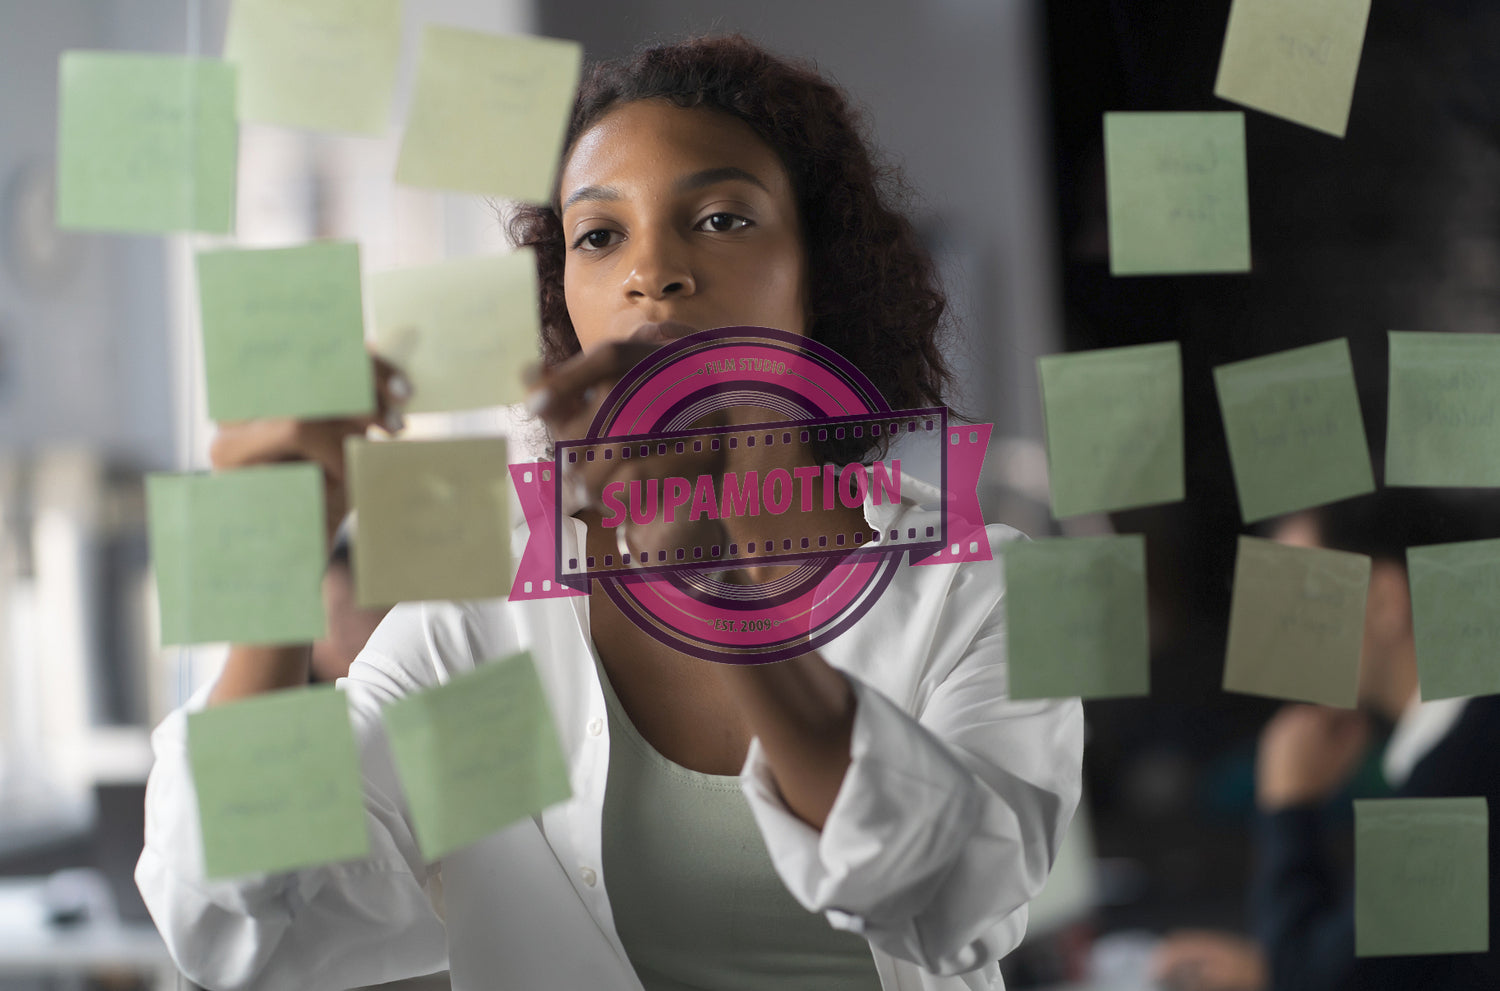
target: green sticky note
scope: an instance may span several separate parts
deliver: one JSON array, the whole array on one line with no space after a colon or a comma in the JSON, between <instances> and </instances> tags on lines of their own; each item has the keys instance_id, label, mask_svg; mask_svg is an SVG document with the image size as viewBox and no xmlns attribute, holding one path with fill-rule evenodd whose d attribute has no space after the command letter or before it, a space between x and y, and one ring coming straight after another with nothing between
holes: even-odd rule
<instances>
[{"instance_id":1,"label":"green sticky note","mask_svg":"<svg viewBox=\"0 0 1500 991\"><path fill-rule=\"evenodd\" d=\"M1243 113L1237 112L1213 113L1106 113L1104 123L1111 273L1115 275L1186 273L1245 272L1250 269L1249 221Z\"/></svg>"},{"instance_id":2,"label":"green sticky note","mask_svg":"<svg viewBox=\"0 0 1500 991\"><path fill-rule=\"evenodd\" d=\"M583 49L575 42L541 38L496 36L445 27L428 26L423 35L412 104L398 157L396 180L408 185L498 196L533 203L545 203L552 197L554 176L580 73Z\"/></svg>"},{"instance_id":3,"label":"green sticky note","mask_svg":"<svg viewBox=\"0 0 1500 991\"><path fill-rule=\"evenodd\" d=\"M357 531L352 551L357 603L362 607L416 600L457 600L506 596L511 583L509 505L510 482L505 438L495 437L434 441L373 442L351 436L346 443L351 500L357 514Z\"/></svg>"},{"instance_id":4,"label":"green sticky note","mask_svg":"<svg viewBox=\"0 0 1500 991\"><path fill-rule=\"evenodd\" d=\"M282 249L229 249L199 253L197 263L209 418L220 421L268 417L316 418L368 414L376 408L372 363L365 349L358 246L352 243L323 242Z\"/></svg>"},{"instance_id":5,"label":"green sticky note","mask_svg":"<svg viewBox=\"0 0 1500 991\"><path fill-rule=\"evenodd\" d=\"M1500 337L1493 334L1447 333L1414 333L1393 331L1389 333L1390 361L1385 482L1394 486L1473 487L1500 487Z\"/></svg>"},{"instance_id":6,"label":"green sticky note","mask_svg":"<svg viewBox=\"0 0 1500 991\"><path fill-rule=\"evenodd\" d=\"M188 714L188 756L197 794L206 876L216 878L285 871L368 856L369 848L362 792L362 775L344 694L330 686L274 692Z\"/></svg>"},{"instance_id":7,"label":"green sticky note","mask_svg":"<svg viewBox=\"0 0 1500 991\"><path fill-rule=\"evenodd\" d=\"M1484 797L1402 798L1355 800L1355 954L1359 957L1451 953L1481 953L1489 951L1489 901L1488 808Z\"/></svg>"},{"instance_id":8,"label":"green sticky note","mask_svg":"<svg viewBox=\"0 0 1500 991\"><path fill-rule=\"evenodd\" d=\"M1342 138L1346 129L1371 0L1233 0L1215 87L1215 95Z\"/></svg>"},{"instance_id":9,"label":"green sticky note","mask_svg":"<svg viewBox=\"0 0 1500 991\"><path fill-rule=\"evenodd\" d=\"M236 85L234 69L223 62L172 56L75 51L63 53L60 60L57 220L58 227L152 233L192 231L226 234L233 229L238 135L234 111Z\"/></svg>"},{"instance_id":10,"label":"green sticky note","mask_svg":"<svg viewBox=\"0 0 1500 991\"><path fill-rule=\"evenodd\" d=\"M566 763L541 684L529 652L482 664L444 685L404 698L386 707L382 713L396 767L411 811L416 837L424 858L435 861L516 821L571 797Z\"/></svg>"},{"instance_id":11,"label":"green sticky note","mask_svg":"<svg viewBox=\"0 0 1500 991\"><path fill-rule=\"evenodd\" d=\"M1223 690L1349 708L1355 706L1371 563L1367 556L1316 548L1296 547L1241 535L1238 543Z\"/></svg>"},{"instance_id":12,"label":"green sticky note","mask_svg":"<svg viewBox=\"0 0 1500 991\"><path fill-rule=\"evenodd\" d=\"M1044 406L1053 512L1058 518L1177 501L1184 497L1183 419L1180 350L1177 341L1042 357L1038 362Z\"/></svg>"},{"instance_id":13,"label":"green sticky note","mask_svg":"<svg viewBox=\"0 0 1500 991\"><path fill-rule=\"evenodd\" d=\"M540 323L535 255L525 250L503 256L451 261L432 266L379 273L371 278L375 349L407 374L415 391L406 408L410 413L460 410L514 403L524 398L521 370L539 357Z\"/></svg>"},{"instance_id":14,"label":"green sticky note","mask_svg":"<svg viewBox=\"0 0 1500 991\"><path fill-rule=\"evenodd\" d=\"M1421 698L1428 700L1500 693L1500 610L1495 609L1500 597L1500 540L1492 539L1407 548L1407 561Z\"/></svg>"},{"instance_id":15,"label":"green sticky note","mask_svg":"<svg viewBox=\"0 0 1500 991\"><path fill-rule=\"evenodd\" d=\"M1011 699L1027 698L1145 696L1150 686L1144 537L1133 534L1123 536L1057 539L1009 544L1004 552L1006 628Z\"/></svg>"},{"instance_id":16,"label":"green sticky note","mask_svg":"<svg viewBox=\"0 0 1500 991\"><path fill-rule=\"evenodd\" d=\"M224 58L239 67L239 116L241 120L310 129L383 135L388 123L400 52L402 21L402 0L234 0L227 27Z\"/></svg>"},{"instance_id":17,"label":"green sticky note","mask_svg":"<svg viewBox=\"0 0 1500 991\"><path fill-rule=\"evenodd\" d=\"M322 637L327 632L320 585L326 558L325 514L321 471L311 464L254 467L213 474L154 474L147 477L150 552L158 590L163 645L226 641L242 643L305 643Z\"/></svg>"},{"instance_id":18,"label":"green sticky note","mask_svg":"<svg viewBox=\"0 0 1500 991\"><path fill-rule=\"evenodd\" d=\"M1347 340L1339 339L1216 367L1214 374L1243 520L1248 523L1371 492L1374 480Z\"/></svg>"}]
</instances>

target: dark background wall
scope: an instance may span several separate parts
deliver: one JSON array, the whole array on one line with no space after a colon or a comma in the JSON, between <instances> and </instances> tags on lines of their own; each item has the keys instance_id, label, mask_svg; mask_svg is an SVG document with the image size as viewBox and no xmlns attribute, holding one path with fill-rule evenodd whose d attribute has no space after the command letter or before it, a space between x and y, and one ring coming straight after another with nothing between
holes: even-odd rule
<instances>
[{"instance_id":1,"label":"dark background wall","mask_svg":"<svg viewBox=\"0 0 1500 991\"><path fill-rule=\"evenodd\" d=\"M1494 332L1500 322L1500 5L1486 2L1375 0L1345 140L1246 109L1252 267L1250 274L1115 278L1108 273L1101 116L1106 111L1203 111L1243 109L1212 94L1230 3L1226 0L1068 0L1047 5L1046 22L1057 226L1066 349L1075 350L1176 339L1183 345L1187 435L1187 500L1179 505L1115 515L1118 529L1148 534L1154 652L1151 699L1090 704L1088 771L1102 854L1139 858L1148 890L1115 920L1122 924L1234 922L1246 852L1243 830L1251 796L1254 733L1275 704L1219 691L1235 544L1241 525L1211 371L1218 364L1339 337L1349 338L1378 480L1384 436L1388 330Z\"/></svg>"}]
</instances>

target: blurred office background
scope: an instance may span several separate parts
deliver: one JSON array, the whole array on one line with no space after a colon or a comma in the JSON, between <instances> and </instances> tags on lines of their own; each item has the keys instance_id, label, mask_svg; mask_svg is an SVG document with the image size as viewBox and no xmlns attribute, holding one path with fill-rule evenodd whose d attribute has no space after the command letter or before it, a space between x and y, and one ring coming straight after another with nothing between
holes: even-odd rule
<instances>
[{"instance_id":1,"label":"blurred office background","mask_svg":"<svg viewBox=\"0 0 1500 991\"><path fill-rule=\"evenodd\" d=\"M1014 988L1094 980L1097 987L1139 987L1140 954L1155 933L1183 925L1242 928L1255 735L1274 705L1218 691L1235 536L1242 531L1209 371L1215 364L1343 335L1351 339L1371 444L1384 437L1385 331L1497 328L1500 32L1485 2L1375 3L1346 141L1247 111L1253 275L1115 279L1107 273L1101 114L1108 110L1234 110L1211 95L1230 0L928 0L708 2L704 0L409 0L402 69L388 136L375 140L242 127L236 244L271 247L326 236L358 239L366 272L506 249L493 204L396 186L390 181L422 24L574 37L596 58L688 32L741 30L779 51L812 59L864 104L873 136L912 187L911 211L941 264L951 296L963 413L997 425L981 489L987 517L1035 535L1144 531L1150 542L1153 697L1088 704L1087 802L1026 944L1005 966ZM0 951L0 991L61 987L178 987L129 881L140 842L140 791L149 766L148 729L216 668L220 650L158 648L145 530L143 474L205 466L211 427L203 412L191 254L225 239L57 232L51 223L59 53L76 48L219 56L230 0L0 0ZM1188 499L1179 505L1057 524L1049 515L1035 357L1057 351L1181 339L1188 421ZM419 433L486 428L484 414L414 424ZM1373 767L1357 787L1381 792Z\"/></svg>"}]
</instances>

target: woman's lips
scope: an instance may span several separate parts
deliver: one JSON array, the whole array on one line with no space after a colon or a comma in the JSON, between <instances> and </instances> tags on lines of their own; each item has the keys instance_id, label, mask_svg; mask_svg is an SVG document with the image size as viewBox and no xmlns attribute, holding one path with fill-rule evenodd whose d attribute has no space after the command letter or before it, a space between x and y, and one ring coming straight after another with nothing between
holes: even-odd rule
<instances>
[{"instance_id":1,"label":"woman's lips","mask_svg":"<svg viewBox=\"0 0 1500 991\"><path fill-rule=\"evenodd\" d=\"M688 335L697 332L696 328L680 322L668 320L649 322L639 325L631 335L632 339L665 341L677 339Z\"/></svg>"}]
</instances>

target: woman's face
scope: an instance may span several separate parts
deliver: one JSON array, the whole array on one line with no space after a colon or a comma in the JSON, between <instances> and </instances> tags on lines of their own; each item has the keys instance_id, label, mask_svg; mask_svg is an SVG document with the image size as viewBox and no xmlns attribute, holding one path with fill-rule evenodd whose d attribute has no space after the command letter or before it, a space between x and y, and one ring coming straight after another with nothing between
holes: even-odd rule
<instances>
[{"instance_id":1,"label":"woman's face","mask_svg":"<svg viewBox=\"0 0 1500 991\"><path fill-rule=\"evenodd\" d=\"M579 138L561 174L560 194L565 251L564 287L567 307L583 351L630 335L643 324L671 321L698 330L737 325L764 326L804 335L806 328L806 259L791 182L777 154L742 121L711 109L678 107L662 100L642 100L615 108Z\"/></svg>"}]
</instances>

